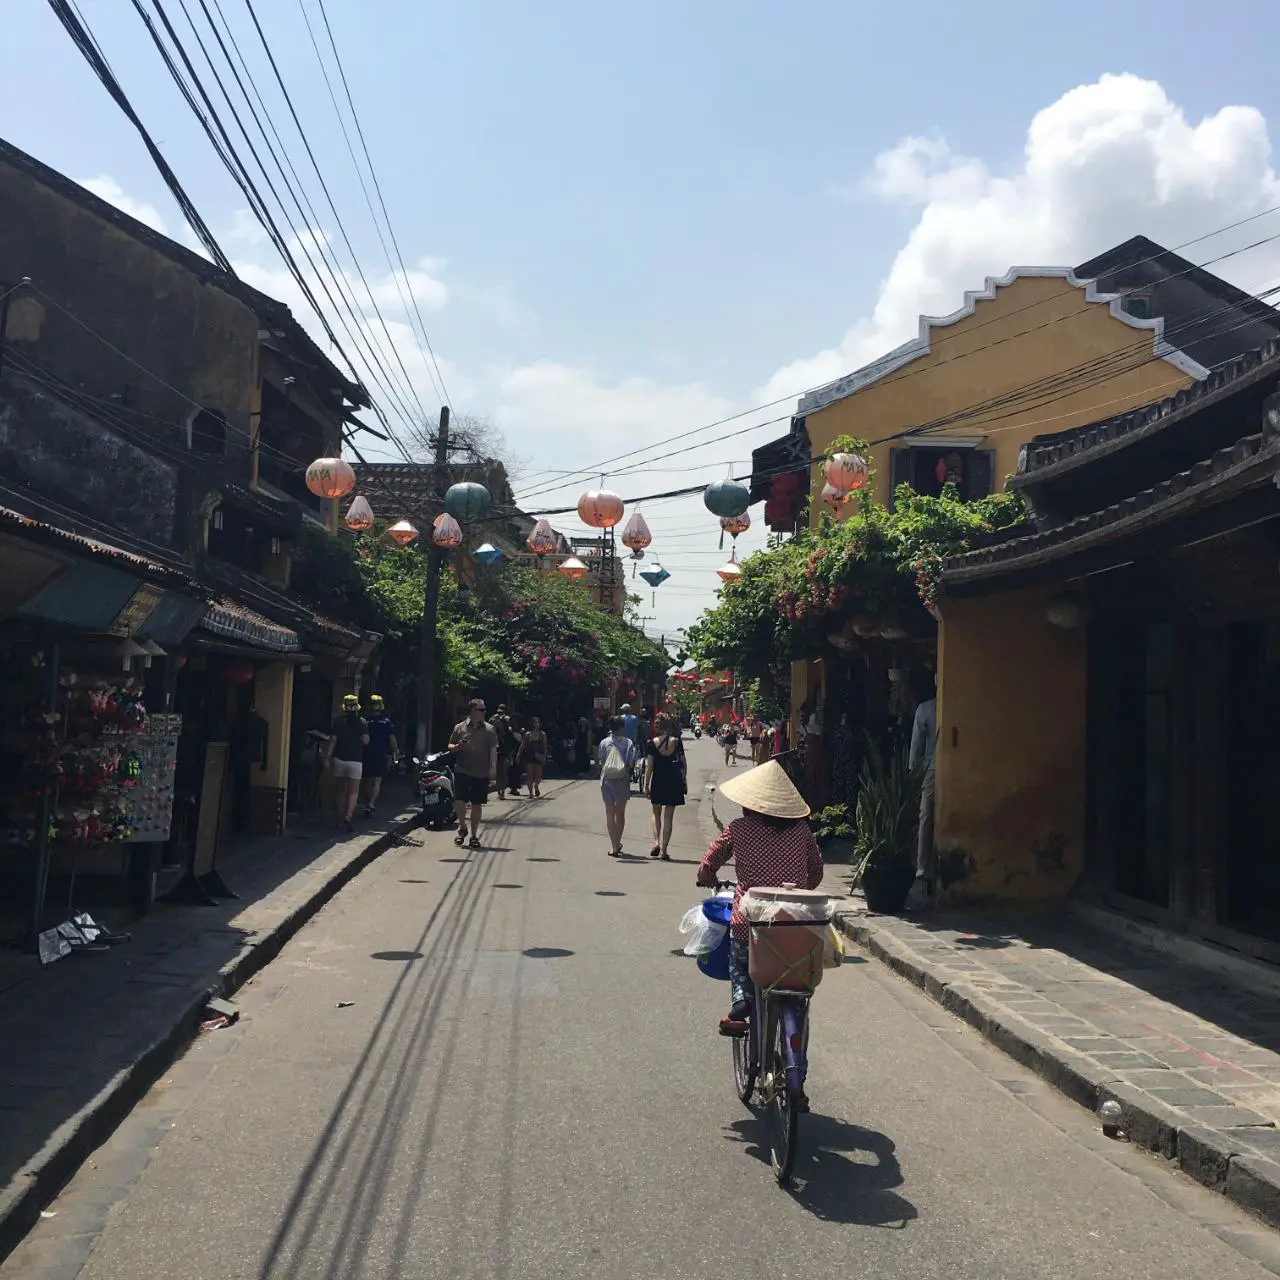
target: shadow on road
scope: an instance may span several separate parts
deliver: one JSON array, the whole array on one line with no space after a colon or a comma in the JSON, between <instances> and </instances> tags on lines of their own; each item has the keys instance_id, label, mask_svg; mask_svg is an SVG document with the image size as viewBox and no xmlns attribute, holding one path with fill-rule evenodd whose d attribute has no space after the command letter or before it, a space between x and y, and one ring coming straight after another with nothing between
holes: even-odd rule
<instances>
[{"instance_id":1,"label":"shadow on road","mask_svg":"<svg viewBox=\"0 0 1280 1280\"><path fill-rule=\"evenodd\" d=\"M884 1134L826 1116L815 1114L803 1118L799 1136L800 1145L790 1194L797 1203L821 1220L902 1230L919 1216L915 1206L895 1191L904 1181L893 1141ZM768 1125L765 1118L754 1113L729 1125L728 1140L744 1143L748 1152L766 1165L770 1164Z\"/></svg>"}]
</instances>

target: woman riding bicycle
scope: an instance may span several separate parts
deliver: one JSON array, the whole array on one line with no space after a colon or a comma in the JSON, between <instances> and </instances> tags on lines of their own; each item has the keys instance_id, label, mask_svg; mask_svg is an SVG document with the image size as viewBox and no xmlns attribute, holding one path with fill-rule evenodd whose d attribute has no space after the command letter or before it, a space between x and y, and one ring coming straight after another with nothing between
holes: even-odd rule
<instances>
[{"instance_id":1,"label":"woman riding bicycle","mask_svg":"<svg viewBox=\"0 0 1280 1280\"><path fill-rule=\"evenodd\" d=\"M814 890L823 878L822 856L806 820L811 810L775 759L724 782L718 790L726 799L743 807L743 817L730 822L711 844L698 868L697 885L706 888L715 887L718 870L732 858L736 868L737 880L731 924L730 973L731 1005L728 1017L720 1021L721 1035L741 1035L753 1005L755 991L748 972L749 926L740 906L743 893L752 887L789 885Z\"/></svg>"}]
</instances>

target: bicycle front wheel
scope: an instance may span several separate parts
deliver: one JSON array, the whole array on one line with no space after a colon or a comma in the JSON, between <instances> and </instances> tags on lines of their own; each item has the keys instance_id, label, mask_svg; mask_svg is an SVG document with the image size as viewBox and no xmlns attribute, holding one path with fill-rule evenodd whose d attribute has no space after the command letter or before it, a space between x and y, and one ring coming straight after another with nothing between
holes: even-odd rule
<instances>
[{"instance_id":1,"label":"bicycle front wheel","mask_svg":"<svg viewBox=\"0 0 1280 1280\"><path fill-rule=\"evenodd\" d=\"M788 1088L785 1033L781 1017L775 1020L768 1058L769 1066L767 1104L767 1112L770 1135L770 1152L771 1164L778 1184L785 1187L790 1184L794 1167L800 1111L798 1097Z\"/></svg>"}]
</instances>

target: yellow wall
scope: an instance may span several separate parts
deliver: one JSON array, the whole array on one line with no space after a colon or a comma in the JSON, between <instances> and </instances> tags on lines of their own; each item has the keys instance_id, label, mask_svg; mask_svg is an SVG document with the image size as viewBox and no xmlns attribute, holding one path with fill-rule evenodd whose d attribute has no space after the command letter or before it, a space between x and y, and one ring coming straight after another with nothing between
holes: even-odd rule
<instances>
[{"instance_id":1,"label":"yellow wall","mask_svg":"<svg viewBox=\"0 0 1280 1280\"><path fill-rule=\"evenodd\" d=\"M1033 899L1059 896L1071 888L1082 870L1085 800L1086 630L1063 630L1048 623L1044 612L1052 590L1027 590L997 595L943 600L939 642L935 831L941 899L944 903L1007 898Z\"/></svg>"},{"instance_id":2,"label":"yellow wall","mask_svg":"<svg viewBox=\"0 0 1280 1280\"><path fill-rule=\"evenodd\" d=\"M294 665L288 662L278 662L259 669L255 678L255 710L269 723L267 765L266 771L255 768L250 772L251 785L283 789L288 786L288 781Z\"/></svg>"},{"instance_id":3,"label":"yellow wall","mask_svg":"<svg viewBox=\"0 0 1280 1280\"><path fill-rule=\"evenodd\" d=\"M973 315L932 330L930 352L828 407L806 414L806 424L814 456L824 455L832 439L845 434L871 441L875 496L887 505L891 476L889 436L1019 390L1103 356L1128 351L1133 363L1153 351L1153 332L1135 328L1112 316L1106 304L1086 301L1085 290L1059 277L1022 277L976 304ZM1042 404L1039 397L1014 412L994 407L978 417L906 443L928 446L945 440L947 434L982 438L976 447L995 451L994 480L998 489L1016 468L1020 446L1036 435L1078 426L1175 393L1195 380L1165 360L1155 359L1104 380L1098 371L1080 379L1085 384ZM815 463L810 517L815 528L823 508L815 499L824 482Z\"/></svg>"}]
</instances>

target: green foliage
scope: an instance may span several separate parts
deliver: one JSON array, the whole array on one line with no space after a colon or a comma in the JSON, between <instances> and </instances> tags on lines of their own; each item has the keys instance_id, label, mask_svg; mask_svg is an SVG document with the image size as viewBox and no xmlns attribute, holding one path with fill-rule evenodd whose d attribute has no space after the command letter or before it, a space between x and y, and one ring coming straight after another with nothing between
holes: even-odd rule
<instances>
[{"instance_id":1,"label":"green foliage","mask_svg":"<svg viewBox=\"0 0 1280 1280\"><path fill-rule=\"evenodd\" d=\"M873 737L868 736L866 757L860 777L855 813L855 879L869 868L900 864L915 864L920 803L925 770L923 762L912 767L906 746L885 750Z\"/></svg>"},{"instance_id":2,"label":"green foliage","mask_svg":"<svg viewBox=\"0 0 1280 1280\"><path fill-rule=\"evenodd\" d=\"M437 636L444 687L461 688L497 687L525 691L557 701L576 686L585 691L602 687L611 675L631 675L657 681L672 663L666 650L620 619L603 612L583 589L560 578L515 565L482 574L471 603L464 606L458 600L451 572L442 580ZM414 670L423 606L427 558L421 549L399 547L381 538L366 537L356 540L309 530L296 555L292 590L319 610L332 613L384 634L384 654L406 677Z\"/></svg>"},{"instance_id":3,"label":"green foliage","mask_svg":"<svg viewBox=\"0 0 1280 1280\"><path fill-rule=\"evenodd\" d=\"M1021 497L1008 491L972 502L962 501L952 485L935 497L920 495L904 484L896 492L893 512L871 499L870 484L852 499L856 509L842 521L823 514L818 530L803 530L792 539L756 553L744 561L742 576L688 631L686 654L704 669L731 669L746 681L781 673L789 660L821 653L827 636L851 618L885 621L936 607L943 560L970 548L978 536L1018 524L1026 517ZM842 437L831 450L865 450L864 442Z\"/></svg>"},{"instance_id":4,"label":"green foliage","mask_svg":"<svg viewBox=\"0 0 1280 1280\"><path fill-rule=\"evenodd\" d=\"M848 807L843 804L834 804L816 812L809 818L815 838L820 843L833 839L856 840L857 831Z\"/></svg>"}]
</instances>

